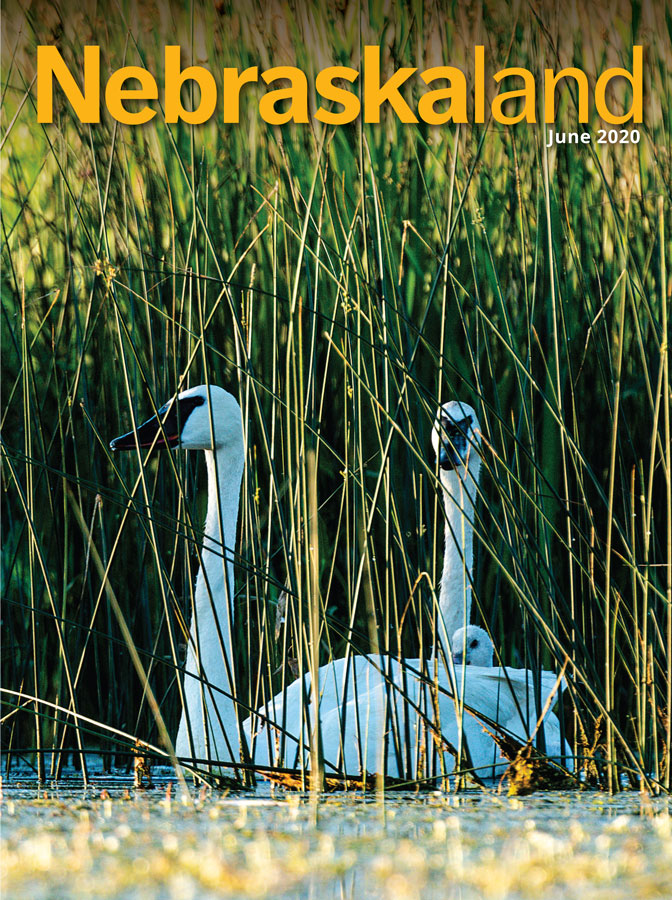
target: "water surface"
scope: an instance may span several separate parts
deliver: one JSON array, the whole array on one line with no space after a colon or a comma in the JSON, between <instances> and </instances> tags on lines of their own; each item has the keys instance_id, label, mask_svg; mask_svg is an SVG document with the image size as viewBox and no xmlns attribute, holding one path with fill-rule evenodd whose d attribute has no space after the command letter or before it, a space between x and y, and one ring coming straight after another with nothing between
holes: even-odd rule
<instances>
[{"instance_id":1,"label":"water surface","mask_svg":"<svg viewBox=\"0 0 672 900\"><path fill-rule=\"evenodd\" d=\"M440 900L509 900L513 898L582 898L672 898L672 828L668 800L624 793L612 798L600 793L549 793L509 799L492 791L460 794L387 794L384 800L358 795L327 795L316 804L310 797L266 789L253 794L229 794L203 789L180 797L178 785L165 778L153 790L137 791L119 781L100 778L88 788L58 785L40 787L26 780L5 785L2 803L3 897L45 898L274 898Z\"/></svg>"}]
</instances>

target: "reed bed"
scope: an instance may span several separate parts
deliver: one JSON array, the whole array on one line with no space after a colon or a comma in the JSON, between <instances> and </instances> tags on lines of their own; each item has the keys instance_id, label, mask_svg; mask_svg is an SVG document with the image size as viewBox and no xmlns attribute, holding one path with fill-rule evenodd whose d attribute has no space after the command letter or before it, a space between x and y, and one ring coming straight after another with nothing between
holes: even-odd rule
<instances>
[{"instance_id":1,"label":"reed bed","mask_svg":"<svg viewBox=\"0 0 672 900\"><path fill-rule=\"evenodd\" d=\"M455 396L476 407L484 433L483 471L476 517L475 620L486 626L505 665L565 669L564 720L579 765L589 783L669 790L672 680L672 532L669 341L670 259L670 33L660 29L655 7L623 6L606 38L598 25L610 21L605 7L511 8L510 19L488 6L457 19L418 4L388 11L383 3L240 11L193 6L121 5L118 20L102 21L86 6L68 18L46 3L8 14L3 61L3 406L2 411L3 753L33 761L41 777L56 775L67 752L95 748L119 763L138 741L158 751L178 729L180 680L204 515L204 469L195 454L112 457L108 440L150 415L179 388L208 381L231 389L243 408L248 449L236 559L236 663L240 708L253 710L301 672L351 651L427 658L439 639L435 602L442 555L443 520L430 435L437 404ZM80 61L82 44L99 42L110 71L126 61L159 71L162 49L178 32L186 60L233 66L296 64L309 74L334 61L351 60L360 42L382 43L391 65L467 64L472 45L483 39L494 70L511 58L534 71L553 60L591 70L628 62L631 43L645 44L647 110L639 144L545 148L543 126L408 126L389 116L380 125L271 127L261 120L253 100L243 106L241 125L166 126L160 114L144 128L80 124L62 102L55 127L35 124L34 45L56 41L67 59ZM567 130L577 121L571 91L566 91L559 116Z\"/></svg>"}]
</instances>

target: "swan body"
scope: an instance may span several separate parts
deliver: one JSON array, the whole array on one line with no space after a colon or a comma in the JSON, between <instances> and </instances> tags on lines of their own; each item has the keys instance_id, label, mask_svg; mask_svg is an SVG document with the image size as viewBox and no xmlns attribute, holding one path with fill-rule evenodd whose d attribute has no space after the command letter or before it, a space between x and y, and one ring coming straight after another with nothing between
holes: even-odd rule
<instances>
[{"instance_id":1,"label":"swan body","mask_svg":"<svg viewBox=\"0 0 672 900\"><path fill-rule=\"evenodd\" d=\"M241 481L246 457L240 406L231 394L216 385L201 385L182 392L134 431L114 439L110 445L113 450L131 450L144 447L193 449L205 451L208 476L208 499L200 568L197 576L184 679L183 709L175 749L178 757L236 762L240 760L240 732L235 701L236 689L232 649L234 579L231 556L235 546Z\"/></svg>"},{"instance_id":2,"label":"swan body","mask_svg":"<svg viewBox=\"0 0 672 900\"><path fill-rule=\"evenodd\" d=\"M455 756L446 747L441 771L433 755L439 733L456 751L466 747L477 774L484 779L494 778L502 763L497 746L477 719L461 708L454 698L463 697L466 704L494 719L512 719L516 712L515 700L501 676L492 669L472 670L456 665L451 674L440 668L435 682L432 661L413 659L400 661L387 657L358 655L334 660L320 668L320 724L326 775L340 770L349 775L380 772L394 778L418 778L453 772ZM310 733L316 720L311 702L311 675L307 674L290 685L243 723L248 741L254 748L254 760L258 765L310 768Z\"/></svg>"},{"instance_id":3,"label":"swan body","mask_svg":"<svg viewBox=\"0 0 672 900\"><path fill-rule=\"evenodd\" d=\"M508 764L494 740L485 732L479 719L460 707L454 698L462 696L469 707L499 724L505 732L525 743L533 733L537 722L533 673L526 669L492 667L492 643L481 628L491 648L472 648L472 656L449 672L434 660L406 659L400 661L386 656L358 655L334 660L320 668L320 723L326 773L341 771L353 776L364 772L383 772L392 778L417 778L440 774L427 759L437 742L429 722L439 726L441 736L458 751L461 735L477 775L486 780L502 775ZM259 765L310 769L310 733L314 725L310 673L292 683L242 724L249 744L254 747L254 760ZM568 745L562 742L559 720L550 710L544 717L546 755L552 758L571 755ZM539 709L543 709L556 684L556 674L542 670L539 691ZM444 772L453 772L455 758L449 751L444 752ZM460 634L455 633L451 646L459 647ZM469 626L467 633L478 626Z\"/></svg>"},{"instance_id":4,"label":"swan body","mask_svg":"<svg viewBox=\"0 0 672 900\"><path fill-rule=\"evenodd\" d=\"M548 699L556 689L557 676L552 672L542 669L540 676L539 705L535 704L534 674L531 670L506 668L505 672L499 667L492 670L509 679L508 683L517 700L511 718L498 720L506 732L525 742L535 734L538 719L537 710L542 711ZM491 638L484 629L472 624L455 632L452 642L454 662L481 667L482 669L493 668L494 648ZM545 756L559 760L566 756L565 763L571 771L573 767L570 747L563 737L558 717L550 709L543 718ZM557 690L561 690L564 685L564 678Z\"/></svg>"},{"instance_id":5,"label":"swan body","mask_svg":"<svg viewBox=\"0 0 672 900\"><path fill-rule=\"evenodd\" d=\"M362 772L385 772L388 776L400 778L419 775L421 758L434 755L427 736L426 721L436 723L438 707L441 734L458 750L466 740L473 765L488 767L496 757L496 745L475 721L456 707L456 697L498 715L499 699L494 706L481 689L484 683L470 675L468 682L455 671L440 672L434 702L420 673L426 664L419 660L399 660L389 657L350 655L322 666L318 671L320 703L319 720L326 767L333 765L350 775ZM447 646L454 629L469 622L471 602L472 526L480 466L480 428L474 410L466 404L453 400L440 407L432 434L432 442L439 466L445 513L445 549L437 618ZM316 718L306 703L311 696L310 674L292 684L244 722L243 727L258 765L306 765L306 749Z\"/></svg>"}]
</instances>

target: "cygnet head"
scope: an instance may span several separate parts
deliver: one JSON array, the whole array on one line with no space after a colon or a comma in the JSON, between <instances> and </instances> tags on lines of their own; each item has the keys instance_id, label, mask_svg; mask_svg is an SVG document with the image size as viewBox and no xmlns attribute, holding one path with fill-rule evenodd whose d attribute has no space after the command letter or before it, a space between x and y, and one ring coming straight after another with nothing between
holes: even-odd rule
<instances>
[{"instance_id":1,"label":"cygnet head","mask_svg":"<svg viewBox=\"0 0 672 900\"><path fill-rule=\"evenodd\" d=\"M177 447L185 449L218 450L228 448L239 450L243 444L241 411L238 402L230 393L215 385L200 385L182 392L159 409L158 416L154 416L143 423L135 430L114 439L109 443L112 450L133 450L136 446L161 449ZM163 433L159 424L163 423Z\"/></svg>"},{"instance_id":2,"label":"cygnet head","mask_svg":"<svg viewBox=\"0 0 672 900\"><path fill-rule=\"evenodd\" d=\"M454 472L463 479L468 472L477 483L480 469L481 428L473 408L464 402L452 400L445 403L439 408L432 433L432 444L439 463L441 481L447 483L450 473Z\"/></svg>"},{"instance_id":3,"label":"cygnet head","mask_svg":"<svg viewBox=\"0 0 672 900\"><path fill-rule=\"evenodd\" d=\"M475 625L468 625L457 630L454 634L452 640L453 660L456 665L469 665L491 667L493 663L494 647L491 639L484 629Z\"/></svg>"}]
</instances>

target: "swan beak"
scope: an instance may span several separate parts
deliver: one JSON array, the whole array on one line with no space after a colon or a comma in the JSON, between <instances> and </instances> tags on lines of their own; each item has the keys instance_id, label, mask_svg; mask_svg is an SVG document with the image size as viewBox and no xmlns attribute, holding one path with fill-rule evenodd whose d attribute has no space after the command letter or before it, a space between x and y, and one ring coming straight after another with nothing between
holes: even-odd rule
<instances>
[{"instance_id":1,"label":"swan beak","mask_svg":"<svg viewBox=\"0 0 672 900\"><path fill-rule=\"evenodd\" d=\"M461 421L443 418L441 422L441 437L438 458L440 468L444 470L454 470L466 465L465 461L468 454L468 430L471 424L471 417L467 417Z\"/></svg>"},{"instance_id":2,"label":"swan beak","mask_svg":"<svg viewBox=\"0 0 672 900\"><path fill-rule=\"evenodd\" d=\"M110 447L113 451L122 450L133 450L138 446L142 448L148 448L152 446L158 449L177 446L179 442L179 435L170 432L168 420L164 422L165 439L161 432L158 417L154 416L140 425L136 431L132 431L113 439L110 443Z\"/></svg>"},{"instance_id":3,"label":"swan beak","mask_svg":"<svg viewBox=\"0 0 672 900\"><path fill-rule=\"evenodd\" d=\"M181 433L187 419L194 408L204 402L202 397L189 397L179 398L167 407L163 407L159 412L159 416L153 416L140 425L137 429L115 438L110 443L110 447L113 451L120 450L133 450L138 446L143 449L153 447L157 449L173 448L179 446Z\"/></svg>"},{"instance_id":4,"label":"swan beak","mask_svg":"<svg viewBox=\"0 0 672 900\"><path fill-rule=\"evenodd\" d=\"M463 665L463 656L462 652L455 652L457 653L453 653L453 659L454 665Z\"/></svg>"},{"instance_id":5,"label":"swan beak","mask_svg":"<svg viewBox=\"0 0 672 900\"><path fill-rule=\"evenodd\" d=\"M454 447L442 443L439 452L439 465L442 470L455 470L462 464L462 460Z\"/></svg>"}]
</instances>

